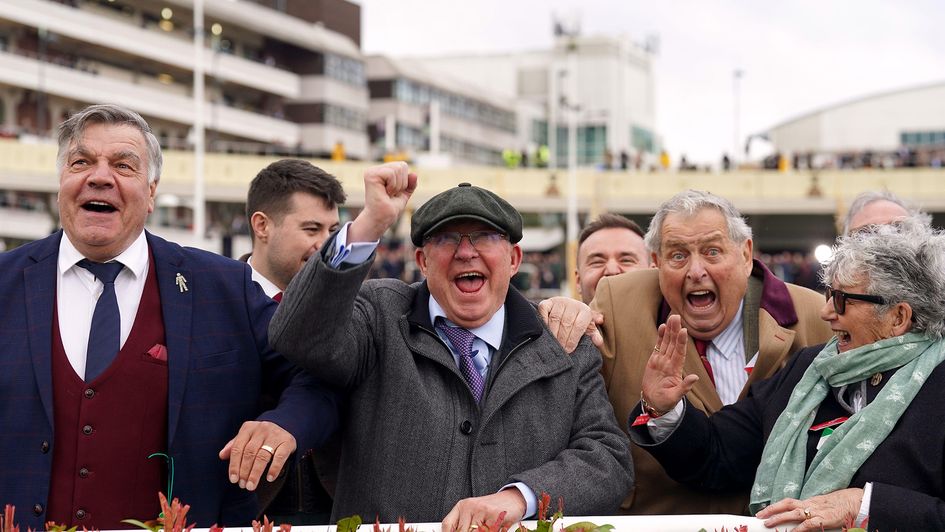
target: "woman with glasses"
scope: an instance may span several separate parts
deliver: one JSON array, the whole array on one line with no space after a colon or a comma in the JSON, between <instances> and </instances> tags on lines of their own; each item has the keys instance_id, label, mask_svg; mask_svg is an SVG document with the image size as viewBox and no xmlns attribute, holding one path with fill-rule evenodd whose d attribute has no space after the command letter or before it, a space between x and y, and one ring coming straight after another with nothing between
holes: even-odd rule
<instances>
[{"instance_id":1,"label":"woman with glasses","mask_svg":"<svg viewBox=\"0 0 945 532\"><path fill-rule=\"evenodd\" d=\"M940 365L945 358L945 234L917 224L881 225L840 239L822 277L827 287L822 317L836 334L829 343L800 350L779 373L752 386L747 396L709 418L682 399L698 377L682 373L687 336L675 316L660 331L660 339L645 369L640 405L630 418L632 440L649 450L676 480L715 491L751 487L750 511L771 527L796 526L795 530L818 530L861 524L868 518L868 530L945 530L945 366Z\"/></svg>"}]
</instances>

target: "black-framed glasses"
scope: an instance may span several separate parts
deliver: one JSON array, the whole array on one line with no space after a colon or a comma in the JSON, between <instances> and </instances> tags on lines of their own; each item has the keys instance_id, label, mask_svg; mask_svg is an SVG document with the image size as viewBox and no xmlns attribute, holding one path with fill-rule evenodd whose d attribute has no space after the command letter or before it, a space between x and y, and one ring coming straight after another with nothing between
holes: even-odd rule
<instances>
[{"instance_id":1,"label":"black-framed glasses","mask_svg":"<svg viewBox=\"0 0 945 532\"><path fill-rule=\"evenodd\" d=\"M501 242L508 239L508 236L500 232L484 230L485 231L475 231L467 233L453 232L441 232L426 237L426 242L431 244L435 247L444 249L455 250L460 244L463 238L467 238L472 246L477 250L481 251L495 247Z\"/></svg>"},{"instance_id":2,"label":"black-framed glasses","mask_svg":"<svg viewBox=\"0 0 945 532\"><path fill-rule=\"evenodd\" d=\"M844 314L846 306L847 299L858 300L881 305L886 303L886 299L880 296L864 294L858 294L850 293L834 289L828 286L825 290L826 301L829 301L832 297L835 310L838 315Z\"/></svg>"}]
</instances>

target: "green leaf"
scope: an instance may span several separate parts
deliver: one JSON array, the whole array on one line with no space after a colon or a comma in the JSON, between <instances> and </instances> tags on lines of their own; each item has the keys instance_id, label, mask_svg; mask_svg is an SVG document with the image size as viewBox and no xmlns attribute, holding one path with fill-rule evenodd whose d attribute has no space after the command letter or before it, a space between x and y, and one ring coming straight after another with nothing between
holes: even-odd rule
<instances>
[{"instance_id":1,"label":"green leaf","mask_svg":"<svg viewBox=\"0 0 945 532\"><path fill-rule=\"evenodd\" d=\"M362 519L359 515L355 515L346 518L340 519L337 523L336 528L337 532L356 532L362 523Z\"/></svg>"},{"instance_id":2,"label":"green leaf","mask_svg":"<svg viewBox=\"0 0 945 532\"><path fill-rule=\"evenodd\" d=\"M156 523L149 525L149 524L136 519L125 519L121 521L121 522L133 525L134 526L154 532L161 530L162 526Z\"/></svg>"},{"instance_id":3,"label":"green leaf","mask_svg":"<svg viewBox=\"0 0 945 532\"><path fill-rule=\"evenodd\" d=\"M588 532L609 532L614 530L614 526L609 524L603 525L597 525L591 522L584 521L576 523L564 528L564 532L575 532L579 531Z\"/></svg>"}]
</instances>

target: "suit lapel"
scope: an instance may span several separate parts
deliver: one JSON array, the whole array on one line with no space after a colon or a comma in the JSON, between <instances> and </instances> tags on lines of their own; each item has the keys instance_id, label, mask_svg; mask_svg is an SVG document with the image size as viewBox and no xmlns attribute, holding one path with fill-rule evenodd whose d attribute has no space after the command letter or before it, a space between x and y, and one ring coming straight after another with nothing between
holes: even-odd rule
<instances>
[{"instance_id":1,"label":"suit lapel","mask_svg":"<svg viewBox=\"0 0 945 532\"><path fill-rule=\"evenodd\" d=\"M167 345L169 378L168 387L168 447L173 443L183 400L191 355L190 349L193 309L193 288L191 270L187 268L179 247L147 232L148 244L154 257ZM186 283L187 289L183 290L178 282L179 277Z\"/></svg>"},{"instance_id":2,"label":"suit lapel","mask_svg":"<svg viewBox=\"0 0 945 532\"><path fill-rule=\"evenodd\" d=\"M53 307L56 301L58 248L62 237L62 230L55 236L45 239L30 256L36 263L24 268L24 278L26 309L26 317L29 333L29 348L38 389L50 424L54 424L51 368Z\"/></svg>"},{"instance_id":3,"label":"suit lapel","mask_svg":"<svg viewBox=\"0 0 945 532\"><path fill-rule=\"evenodd\" d=\"M770 376L780 368L785 360L793 343L796 331L780 326L777 322L767 311L761 310L759 314L759 354L752 372L740 397L743 397L752 383Z\"/></svg>"}]
</instances>

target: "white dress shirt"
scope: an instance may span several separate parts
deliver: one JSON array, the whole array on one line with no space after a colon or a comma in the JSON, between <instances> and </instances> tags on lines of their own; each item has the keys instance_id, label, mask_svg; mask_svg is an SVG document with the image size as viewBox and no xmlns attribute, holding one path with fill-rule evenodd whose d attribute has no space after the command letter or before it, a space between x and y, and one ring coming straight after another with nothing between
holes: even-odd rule
<instances>
[{"instance_id":1,"label":"white dress shirt","mask_svg":"<svg viewBox=\"0 0 945 532\"><path fill-rule=\"evenodd\" d=\"M70 241L67 234L63 233L58 253L57 306L59 331L67 358L78 376L84 379L86 366L88 343L92 318L97 301L104 289L104 285L90 272L76 263L85 258ZM144 231L125 251L109 262L119 262L125 266L115 280L115 289L120 315L120 345L123 346L130 334L138 310L149 268L149 251Z\"/></svg>"},{"instance_id":2,"label":"white dress shirt","mask_svg":"<svg viewBox=\"0 0 945 532\"><path fill-rule=\"evenodd\" d=\"M252 255L247 260L247 262L251 268L251 279L261 286L264 292L268 297L273 298L279 293L283 291L268 279L256 270L252 263Z\"/></svg>"},{"instance_id":3,"label":"white dress shirt","mask_svg":"<svg viewBox=\"0 0 945 532\"><path fill-rule=\"evenodd\" d=\"M716 389L723 405L733 404L737 400L748 379L748 374L746 370L744 342L743 318L742 314L744 303L742 302L733 320L723 331L707 344L706 355L712 367Z\"/></svg>"}]
</instances>

